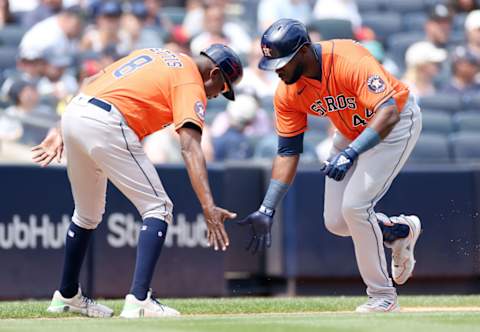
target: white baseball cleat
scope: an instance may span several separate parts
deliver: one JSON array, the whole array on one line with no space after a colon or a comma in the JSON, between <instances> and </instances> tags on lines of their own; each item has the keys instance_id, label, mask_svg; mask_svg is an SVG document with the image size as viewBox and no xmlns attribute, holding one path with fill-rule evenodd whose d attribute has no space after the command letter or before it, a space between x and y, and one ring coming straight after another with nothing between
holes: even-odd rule
<instances>
[{"instance_id":1,"label":"white baseball cleat","mask_svg":"<svg viewBox=\"0 0 480 332\"><path fill-rule=\"evenodd\" d=\"M357 307L356 310L357 313L375 313L392 312L396 312L400 310L399 306L396 299L394 300L383 298L378 298L370 297L367 302Z\"/></svg>"},{"instance_id":2,"label":"white baseball cleat","mask_svg":"<svg viewBox=\"0 0 480 332\"><path fill-rule=\"evenodd\" d=\"M180 313L176 310L160 303L158 300L153 297L150 289L147 294L147 298L142 301L138 300L133 294L128 294L125 299L124 307L119 317L126 318L131 318L152 317L156 318L167 317L171 317L180 316Z\"/></svg>"},{"instance_id":3,"label":"white baseball cleat","mask_svg":"<svg viewBox=\"0 0 480 332\"><path fill-rule=\"evenodd\" d=\"M94 300L82 295L81 289L79 287L78 293L72 298L64 298L58 290L55 291L50 305L47 309L48 312L53 313L62 313L67 312L78 313L90 317L113 317L113 310L108 307L101 304L96 303Z\"/></svg>"},{"instance_id":4,"label":"white baseball cleat","mask_svg":"<svg viewBox=\"0 0 480 332\"><path fill-rule=\"evenodd\" d=\"M390 220L394 223L404 224L408 226L410 230L409 235L405 238L397 240L390 244L390 248L392 249L392 261L391 265L392 271L392 276L396 284L401 285L405 283L411 276L416 262L414 256L414 248L421 232L421 223L418 217L414 215L407 216L401 215L398 217L391 217Z\"/></svg>"}]
</instances>

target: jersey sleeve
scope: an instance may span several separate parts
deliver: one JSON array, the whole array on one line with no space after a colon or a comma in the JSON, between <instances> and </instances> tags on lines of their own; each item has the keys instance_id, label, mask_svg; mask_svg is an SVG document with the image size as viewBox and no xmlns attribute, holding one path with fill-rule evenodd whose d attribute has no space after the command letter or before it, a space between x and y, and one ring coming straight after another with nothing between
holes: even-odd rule
<instances>
[{"instance_id":1,"label":"jersey sleeve","mask_svg":"<svg viewBox=\"0 0 480 332\"><path fill-rule=\"evenodd\" d=\"M359 101L363 104L365 108L374 111L381 105L391 98L395 93L395 91L389 82L388 78L384 69L372 56L364 56L360 62L355 67L355 71L351 76L351 89L356 95Z\"/></svg>"},{"instance_id":2,"label":"jersey sleeve","mask_svg":"<svg viewBox=\"0 0 480 332\"><path fill-rule=\"evenodd\" d=\"M298 135L305 132L307 128L307 114L295 109L291 102L288 102L287 98L282 94L282 89L278 88L274 100L274 105L276 124L276 130L278 135L284 137L290 137Z\"/></svg>"},{"instance_id":3,"label":"jersey sleeve","mask_svg":"<svg viewBox=\"0 0 480 332\"><path fill-rule=\"evenodd\" d=\"M205 121L206 103L206 98L204 90L199 84L193 83L181 84L173 88L172 104L173 122L176 130L180 129L184 124L189 122L195 124L202 130Z\"/></svg>"}]
</instances>

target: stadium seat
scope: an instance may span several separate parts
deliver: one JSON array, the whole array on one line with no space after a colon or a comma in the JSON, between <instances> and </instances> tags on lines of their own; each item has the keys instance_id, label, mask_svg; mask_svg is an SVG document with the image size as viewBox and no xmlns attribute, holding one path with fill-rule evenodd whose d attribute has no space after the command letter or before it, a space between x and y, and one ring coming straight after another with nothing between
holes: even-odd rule
<instances>
[{"instance_id":1,"label":"stadium seat","mask_svg":"<svg viewBox=\"0 0 480 332\"><path fill-rule=\"evenodd\" d=\"M455 162L470 161L480 161L480 133L464 132L458 132L460 133L455 133L450 136L450 141L453 155Z\"/></svg>"},{"instance_id":2,"label":"stadium seat","mask_svg":"<svg viewBox=\"0 0 480 332\"><path fill-rule=\"evenodd\" d=\"M358 9L362 14L364 12L379 11L383 2L382 0L356 0Z\"/></svg>"},{"instance_id":3,"label":"stadium seat","mask_svg":"<svg viewBox=\"0 0 480 332\"><path fill-rule=\"evenodd\" d=\"M459 112L453 115L453 122L456 128L460 132L471 132L480 133L480 111L472 110L474 111L469 111ZM480 146L480 140L479 143Z\"/></svg>"},{"instance_id":4,"label":"stadium seat","mask_svg":"<svg viewBox=\"0 0 480 332\"><path fill-rule=\"evenodd\" d=\"M222 96L219 96L219 97L208 100L207 105L207 111L212 108L225 110L227 106L228 102L228 100Z\"/></svg>"},{"instance_id":5,"label":"stadium seat","mask_svg":"<svg viewBox=\"0 0 480 332\"><path fill-rule=\"evenodd\" d=\"M464 96L462 100L463 102L463 109L468 110L475 110L479 112L480 112L480 94L472 96Z\"/></svg>"},{"instance_id":6,"label":"stadium seat","mask_svg":"<svg viewBox=\"0 0 480 332\"><path fill-rule=\"evenodd\" d=\"M10 46L4 46L0 47L0 70L2 71L9 68L14 68L16 64L17 48L18 47Z\"/></svg>"},{"instance_id":7,"label":"stadium seat","mask_svg":"<svg viewBox=\"0 0 480 332\"><path fill-rule=\"evenodd\" d=\"M0 29L0 46L13 46L17 47L19 45L22 38L26 30L24 27L16 25L8 25Z\"/></svg>"},{"instance_id":8,"label":"stadium seat","mask_svg":"<svg viewBox=\"0 0 480 332\"><path fill-rule=\"evenodd\" d=\"M460 111L462 108L462 102L460 96L453 94L436 94L431 96L427 96L419 98L419 104L421 108L433 109L437 109L452 112Z\"/></svg>"},{"instance_id":9,"label":"stadium seat","mask_svg":"<svg viewBox=\"0 0 480 332\"><path fill-rule=\"evenodd\" d=\"M221 108L207 107L207 109L205 113L205 123L209 125L211 125L218 114L224 111L225 110Z\"/></svg>"},{"instance_id":10,"label":"stadium seat","mask_svg":"<svg viewBox=\"0 0 480 332\"><path fill-rule=\"evenodd\" d=\"M424 11L426 5L422 2L424 1L414 0L389 0L388 3L388 7L391 11L400 13L405 14L409 14L415 12L420 12Z\"/></svg>"},{"instance_id":11,"label":"stadium seat","mask_svg":"<svg viewBox=\"0 0 480 332\"><path fill-rule=\"evenodd\" d=\"M310 22L309 28L320 33L323 39L352 39L354 38L352 25L351 21L347 20L339 19L320 19Z\"/></svg>"},{"instance_id":12,"label":"stadium seat","mask_svg":"<svg viewBox=\"0 0 480 332\"><path fill-rule=\"evenodd\" d=\"M446 135L427 133L421 134L415 147L410 156L409 162L416 163L431 163L433 162L438 163L442 162L443 163L451 161L450 154L448 139Z\"/></svg>"},{"instance_id":13,"label":"stadium seat","mask_svg":"<svg viewBox=\"0 0 480 332\"><path fill-rule=\"evenodd\" d=\"M412 44L416 42L420 41L424 39L424 32L408 31L410 32L403 32L395 34L389 37L387 41L387 47L388 53L396 63L402 67L404 67L405 57L405 53L408 47Z\"/></svg>"},{"instance_id":14,"label":"stadium seat","mask_svg":"<svg viewBox=\"0 0 480 332\"><path fill-rule=\"evenodd\" d=\"M422 132L429 133L434 133L443 134L447 135L452 132L454 128L452 119L450 113L443 111L438 112L422 112L422 124L423 122Z\"/></svg>"},{"instance_id":15,"label":"stadium seat","mask_svg":"<svg viewBox=\"0 0 480 332\"><path fill-rule=\"evenodd\" d=\"M403 30L408 31L414 31L422 33L424 29L424 26L428 18L426 13L422 12L415 12L404 16L403 21Z\"/></svg>"},{"instance_id":16,"label":"stadium seat","mask_svg":"<svg viewBox=\"0 0 480 332\"><path fill-rule=\"evenodd\" d=\"M401 14L389 11L390 12L374 12L364 13L362 16L363 25L364 25L373 29L377 37L377 39L383 42L388 39L391 35L402 31L402 18Z\"/></svg>"}]
</instances>

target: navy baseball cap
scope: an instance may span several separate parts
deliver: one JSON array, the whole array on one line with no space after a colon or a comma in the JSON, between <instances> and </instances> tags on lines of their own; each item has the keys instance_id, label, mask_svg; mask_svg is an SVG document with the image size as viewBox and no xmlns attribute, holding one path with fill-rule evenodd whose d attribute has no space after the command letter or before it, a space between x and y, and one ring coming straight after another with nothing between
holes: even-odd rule
<instances>
[{"instance_id":1,"label":"navy baseball cap","mask_svg":"<svg viewBox=\"0 0 480 332\"><path fill-rule=\"evenodd\" d=\"M99 9L98 11L98 15L104 16L117 17L121 16L123 11L121 6L118 2L114 1L108 1L101 4Z\"/></svg>"},{"instance_id":2,"label":"navy baseball cap","mask_svg":"<svg viewBox=\"0 0 480 332\"><path fill-rule=\"evenodd\" d=\"M311 41L306 28L304 24L299 21L292 19L280 19L272 24L264 33L261 40L261 45L263 56L259 63L258 67L263 70L268 70L273 71L286 65L297 53L303 45L312 43Z\"/></svg>"},{"instance_id":3,"label":"navy baseball cap","mask_svg":"<svg viewBox=\"0 0 480 332\"><path fill-rule=\"evenodd\" d=\"M221 44L212 44L211 46L199 53L204 56L205 56L218 66L228 86L229 90L222 95L229 100L235 100L235 96L233 88L233 85L236 85L242 79L243 73L243 69L241 61L237 54L229 47L225 45Z\"/></svg>"}]
</instances>

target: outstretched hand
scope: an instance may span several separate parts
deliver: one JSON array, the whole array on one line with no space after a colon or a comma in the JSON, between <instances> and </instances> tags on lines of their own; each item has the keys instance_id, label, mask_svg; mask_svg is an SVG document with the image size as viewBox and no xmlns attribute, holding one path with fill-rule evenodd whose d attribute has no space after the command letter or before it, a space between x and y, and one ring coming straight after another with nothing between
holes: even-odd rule
<instances>
[{"instance_id":1,"label":"outstretched hand","mask_svg":"<svg viewBox=\"0 0 480 332\"><path fill-rule=\"evenodd\" d=\"M228 219L233 219L237 217L237 214L216 206L212 207L204 210L204 213L207 226L207 237L209 246L213 246L216 251L221 247L222 250L225 251L229 245L229 238L224 226L224 222Z\"/></svg>"},{"instance_id":2,"label":"outstretched hand","mask_svg":"<svg viewBox=\"0 0 480 332\"><path fill-rule=\"evenodd\" d=\"M59 128L52 128L49 132L45 138L39 145L35 146L31 149L32 153L32 160L36 163L43 167L47 166L55 159L60 164L63 153L63 139Z\"/></svg>"},{"instance_id":3,"label":"outstretched hand","mask_svg":"<svg viewBox=\"0 0 480 332\"><path fill-rule=\"evenodd\" d=\"M251 234L251 240L245 250L250 251L254 254L258 251L261 251L265 249L265 247L269 248L271 245L271 228L273 224L273 218L274 210L263 211L259 210L252 213L242 220L237 222L239 225L246 226L250 226Z\"/></svg>"}]
</instances>

